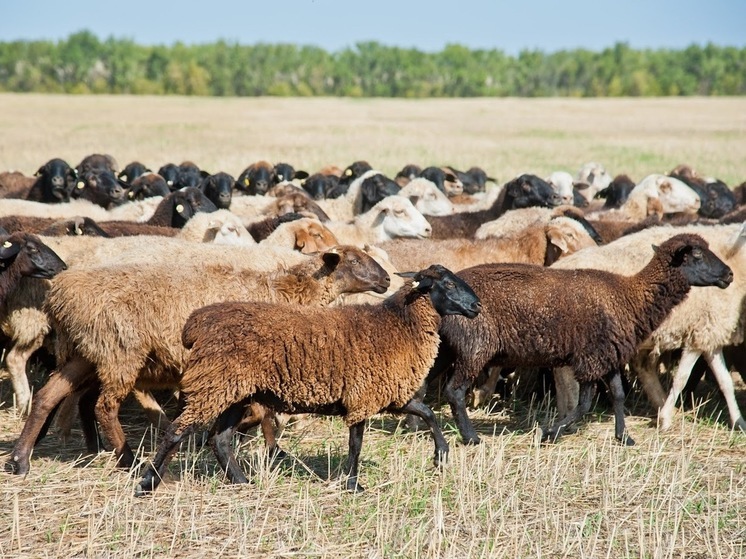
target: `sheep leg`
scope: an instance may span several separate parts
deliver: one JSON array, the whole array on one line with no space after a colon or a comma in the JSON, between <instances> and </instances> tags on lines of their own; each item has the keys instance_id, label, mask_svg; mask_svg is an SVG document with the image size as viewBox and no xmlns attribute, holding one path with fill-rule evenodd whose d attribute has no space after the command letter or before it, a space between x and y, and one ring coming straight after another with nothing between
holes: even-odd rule
<instances>
[{"instance_id":1,"label":"sheep leg","mask_svg":"<svg viewBox=\"0 0 746 559\"><path fill-rule=\"evenodd\" d=\"M100 383L97 382L81 395L78 404L78 408L82 430L85 438L87 450L91 453L97 453L105 449L105 445L102 439L99 435L95 415L95 406L99 396L100 390Z\"/></svg>"},{"instance_id":2,"label":"sheep leg","mask_svg":"<svg viewBox=\"0 0 746 559\"><path fill-rule=\"evenodd\" d=\"M627 446L633 446L635 442L625 431L624 406L625 395L622 383L621 370L617 368L611 373L609 381L609 386L612 397L615 420L615 438Z\"/></svg>"},{"instance_id":3,"label":"sheep leg","mask_svg":"<svg viewBox=\"0 0 746 559\"><path fill-rule=\"evenodd\" d=\"M126 469L131 468L135 461L133 453L127 441L118 416L122 401L134 386L120 387L109 387L103 386L95 407L95 415L101 430L108 441L113 447L117 458L117 466Z\"/></svg>"},{"instance_id":4,"label":"sheep leg","mask_svg":"<svg viewBox=\"0 0 746 559\"><path fill-rule=\"evenodd\" d=\"M276 458L284 458L287 454L277 445L277 417L273 410L266 408L257 402L252 402L243 416L236 429L237 432L244 434L259 424L264 438L268 456L273 459Z\"/></svg>"},{"instance_id":5,"label":"sheep leg","mask_svg":"<svg viewBox=\"0 0 746 559\"><path fill-rule=\"evenodd\" d=\"M690 375L693 367L701 354L700 351L689 349L683 349L681 357L676 371L674 377L670 391L663 405L659 410L658 416L661 429L666 430L670 428L672 424L674 411L676 402L685 386Z\"/></svg>"},{"instance_id":6,"label":"sheep leg","mask_svg":"<svg viewBox=\"0 0 746 559\"><path fill-rule=\"evenodd\" d=\"M359 458L362 446L365 425L365 421L361 421L349 427L349 443L348 459L346 468L347 474L346 489L351 492L360 492L364 491L364 487L358 483Z\"/></svg>"},{"instance_id":7,"label":"sheep leg","mask_svg":"<svg viewBox=\"0 0 746 559\"><path fill-rule=\"evenodd\" d=\"M412 414L407 414L405 418L405 426L408 431L415 433L422 430L422 426L419 416ZM423 403L427 392L427 378L414 395L412 399Z\"/></svg>"},{"instance_id":8,"label":"sheep leg","mask_svg":"<svg viewBox=\"0 0 746 559\"><path fill-rule=\"evenodd\" d=\"M228 409L222 412L218 417L212 432L210 439L210 445L221 467L228 477L231 483L249 483L238 463L232 448L232 440L235 429L244 416L246 402L242 401L231 405Z\"/></svg>"},{"instance_id":9,"label":"sheep leg","mask_svg":"<svg viewBox=\"0 0 746 559\"><path fill-rule=\"evenodd\" d=\"M5 466L5 470L11 473L22 475L28 474L29 468L29 460L32 449L47 420L60 402L93 377L93 368L89 363L78 357L66 363L57 373L51 375L45 385L37 394L32 403L31 410L9 459Z\"/></svg>"},{"instance_id":10,"label":"sheep leg","mask_svg":"<svg viewBox=\"0 0 746 559\"><path fill-rule=\"evenodd\" d=\"M497 366L493 366L488 368L488 379L480 386L473 390L473 406L476 408L488 402L493 396L497 386L497 384L501 376L502 367Z\"/></svg>"},{"instance_id":11,"label":"sheep leg","mask_svg":"<svg viewBox=\"0 0 746 559\"><path fill-rule=\"evenodd\" d=\"M33 340L31 344L21 347L17 344L12 347L6 356L6 364L11 380L16 400L16 406L20 414L25 415L29 412L31 404L31 391L27 374L26 373L26 366L29 359L34 352L41 347L43 340L43 335Z\"/></svg>"},{"instance_id":12,"label":"sheep leg","mask_svg":"<svg viewBox=\"0 0 746 559\"><path fill-rule=\"evenodd\" d=\"M578 405L566 416L558 421L548 429L542 429L542 441L549 442L556 442L561 435L563 430L581 418L590 410L592 401L596 388L595 382L586 382L581 382L580 387Z\"/></svg>"},{"instance_id":13,"label":"sheep leg","mask_svg":"<svg viewBox=\"0 0 746 559\"><path fill-rule=\"evenodd\" d=\"M155 458L144 474L142 479L135 489L135 496L140 497L155 490L160 483L168 465L182 440L186 436L194 430L194 424L190 424L182 428L178 417L165 433L159 445Z\"/></svg>"},{"instance_id":14,"label":"sheep leg","mask_svg":"<svg viewBox=\"0 0 746 559\"><path fill-rule=\"evenodd\" d=\"M433 412L427 405L422 402L412 399L403 407L399 411L417 416L423 419L429 428L434 441L435 446L434 465L440 468L446 464L449 450L449 446L445 438Z\"/></svg>"},{"instance_id":15,"label":"sheep leg","mask_svg":"<svg viewBox=\"0 0 746 559\"><path fill-rule=\"evenodd\" d=\"M481 442L479 437L474 427L467 414L465 403L465 396L468 389L467 383L461 383L455 382L458 375L455 373L446 385L444 392L455 419L464 444L469 445L475 445Z\"/></svg>"},{"instance_id":16,"label":"sheep leg","mask_svg":"<svg viewBox=\"0 0 746 559\"><path fill-rule=\"evenodd\" d=\"M574 374L574 370L570 367L564 366L562 367L557 367L553 369L553 376L556 392L556 402L558 417L561 418L565 417L577 407L579 399L579 386Z\"/></svg>"},{"instance_id":17,"label":"sheep leg","mask_svg":"<svg viewBox=\"0 0 746 559\"><path fill-rule=\"evenodd\" d=\"M729 411L732 428L742 431L746 431L746 424L736 401L734 385L727 366L721 349L714 353L705 352L705 358L713 373L726 400Z\"/></svg>"},{"instance_id":18,"label":"sheep leg","mask_svg":"<svg viewBox=\"0 0 746 559\"><path fill-rule=\"evenodd\" d=\"M648 350L640 350L630 364L631 368L635 371L645 393L650 403L657 408L661 408L664 404L666 400L666 393L663 388L656 367L658 360L657 355Z\"/></svg>"}]
</instances>

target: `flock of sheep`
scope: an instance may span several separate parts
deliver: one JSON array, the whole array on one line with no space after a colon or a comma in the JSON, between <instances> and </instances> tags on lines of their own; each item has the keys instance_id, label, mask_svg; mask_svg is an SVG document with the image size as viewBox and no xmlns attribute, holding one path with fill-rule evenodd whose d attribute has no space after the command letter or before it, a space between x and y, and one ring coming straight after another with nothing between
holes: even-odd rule
<instances>
[{"instance_id":1,"label":"flock of sheep","mask_svg":"<svg viewBox=\"0 0 746 559\"><path fill-rule=\"evenodd\" d=\"M89 452L100 450L99 430L124 468L136 463L118 416L124 398L133 393L151 422L163 429L162 441L135 494L154 491L185 434L210 426L210 446L231 482L247 482L230 444L234 433L260 424L269 452L281 453L276 440L277 414L311 413L342 416L350 429L346 488L359 492L358 465L366 419L380 412L405 413L412 427L423 419L434 440L436 466L445 462L449 446L426 399L428 388L441 381L464 444L481 441L466 412L470 394L475 406L490 399L498 381L512 370L553 369L559 420L541 429L544 440L555 441L589 410L599 380L607 380L615 414L615 436L622 444L635 444L625 427L623 375L637 375L651 403L658 407L661 428L670 428L677 400L698 359L703 356L726 398L732 427L746 431L728 365L741 366L744 332L743 186L732 189L685 166L634 181L623 174L612 178L600 164L588 163L574 176L561 171L544 178L525 173L500 185L481 169L405 166L392 179L361 160L344 169L331 166L310 175L285 163L254 162L235 179L227 173L209 174L190 162L163 165L156 174L137 161L120 170L113 156L94 153L73 168L60 158L47 161L32 178L13 172L0 173L0 315L7 372L12 381L16 407L28 417L5 467L14 474L28 473L32 449L56 419L60 436L69 436L71 423L78 414ZM33 354L44 346L55 356L55 372L32 398L25 367ZM152 393L156 388L179 392L180 412L171 422ZM681 351L669 392L664 391L658 373L664 356Z\"/></svg>"}]
</instances>

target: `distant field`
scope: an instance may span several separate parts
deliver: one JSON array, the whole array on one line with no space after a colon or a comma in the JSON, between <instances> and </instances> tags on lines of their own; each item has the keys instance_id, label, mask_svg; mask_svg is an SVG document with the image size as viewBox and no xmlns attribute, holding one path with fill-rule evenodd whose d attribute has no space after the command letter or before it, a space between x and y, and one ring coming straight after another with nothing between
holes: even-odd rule
<instances>
[{"instance_id":1,"label":"distant field","mask_svg":"<svg viewBox=\"0 0 746 559\"><path fill-rule=\"evenodd\" d=\"M86 458L79 431L64 445L53 432L35 451L29 475L21 479L0 472L0 557L102 557L465 558L733 558L746 556L746 436L730 432L718 388L704 382L697 394L706 400L678 416L671 431L661 434L650 421L655 414L635 387L628 399L628 426L638 445L627 449L614 443L612 415L602 400L578 430L551 447L536 444L536 425L547 423L554 413L551 401L497 400L491 414L483 410L471 412L484 441L479 447L461 447L447 405L437 413L451 447L450 463L442 473L432 467L433 446L428 436L405 434L397 420L385 415L370 422L361 454L361 482L369 489L359 496L342 492L338 477L347 449L347 430L338 419L317 419L286 430L279 443L296 458L271 469L262 460L262 438L244 441L238 456L251 471L249 486L225 485L209 450L183 447L165 482L151 498L135 499L132 495L138 477L116 469L110 453ZM503 182L523 171L543 175L555 170L576 171L585 161L600 161L613 174L625 172L637 180L652 172L666 172L683 161L732 185L746 180L746 98L606 99L494 99L448 100L249 99L12 95L0 94L0 170L18 169L30 174L51 157L63 157L73 164L92 152L112 153L122 166L135 158L153 167L188 159L213 172L221 170L236 174L255 160L286 161L310 171L332 163L343 167L360 158L391 174L407 163L481 166ZM0 462L6 461L24 421L12 411L12 389L6 377L0 380ZM156 436L135 405L126 405L122 415L128 438L145 460L152 456ZM31 375L37 389L45 379L36 369ZM746 392L740 384L737 396L744 410Z\"/></svg>"},{"instance_id":2,"label":"distant field","mask_svg":"<svg viewBox=\"0 0 746 559\"><path fill-rule=\"evenodd\" d=\"M445 100L224 98L100 96L58 96L1 94L0 99L0 170L16 169L31 173L51 157L61 157L74 164L91 152L109 152L123 165L136 159L156 168L164 163L190 159L211 172L225 171L236 175L254 160L286 161L311 171L330 164L344 166L360 158L391 174L410 162L422 165L449 164L458 167L481 166L503 182L524 171L544 175L556 170L576 171L585 161L600 161L613 174L625 172L637 180L652 172L666 172L683 161L732 185L746 180L746 98L538 99L449 99Z\"/></svg>"}]
</instances>

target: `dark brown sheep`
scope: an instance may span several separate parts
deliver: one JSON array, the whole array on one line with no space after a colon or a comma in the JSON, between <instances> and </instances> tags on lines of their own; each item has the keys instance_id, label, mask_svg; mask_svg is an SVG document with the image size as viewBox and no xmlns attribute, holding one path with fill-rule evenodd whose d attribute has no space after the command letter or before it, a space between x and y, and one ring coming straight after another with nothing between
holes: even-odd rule
<instances>
[{"instance_id":1,"label":"dark brown sheep","mask_svg":"<svg viewBox=\"0 0 746 559\"><path fill-rule=\"evenodd\" d=\"M692 286L726 286L732 281L733 273L709 248L700 235L680 234L662 243L649 263L637 275L625 276L594 270L563 270L523 264L489 264L462 270L458 275L471 285L482 300L484 312L472 322L453 317L444 319L441 328L443 343L440 362L452 368L445 392L465 444L477 444L479 438L466 413L465 394L484 366L571 367L581 387L581 401L576 409L543 433L546 438L556 439L566 427L588 411L597 380L609 374L616 421L615 436L624 441L623 391L621 381L621 369L634 356L639 344L646 339L676 305L684 299ZM632 439L626 437L627 444L633 444Z\"/></svg>"},{"instance_id":2,"label":"dark brown sheep","mask_svg":"<svg viewBox=\"0 0 746 559\"><path fill-rule=\"evenodd\" d=\"M434 361L439 343L438 328L442 316L453 314L475 317L480 309L479 300L469 286L442 266L433 266L414 275L414 279L379 305L356 305L319 309L289 305L228 303L208 306L192 313L184 327L182 341L192 352L181 383L186 407L164 435L153 464L145 474L136 491L138 495L155 490L178 443L192 429L218 418L210 441L218 460L232 482L247 483L230 447L230 439L247 403L256 401L278 411L293 413L311 412L342 416L349 429L348 491L362 491L358 478L358 464L366 418L382 411L414 413L426 420L435 440L435 462L440 464L449 449L431 410L422 403L412 403L412 397L423 381ZM267 344L278 324L282 324L292 342ZM216 333L226 331L236 334L229 347L215 338Z\"/></svg>"}]
</instances>

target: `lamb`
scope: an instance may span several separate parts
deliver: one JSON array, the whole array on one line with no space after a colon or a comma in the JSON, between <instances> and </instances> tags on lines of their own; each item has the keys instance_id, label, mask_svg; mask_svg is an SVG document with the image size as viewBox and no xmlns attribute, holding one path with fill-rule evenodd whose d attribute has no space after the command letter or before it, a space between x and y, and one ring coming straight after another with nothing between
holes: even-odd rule
<instances>
[{"instance_id":1,"label":"lamb","mask_svg":"<svg viewBox=\"0 0 746 559\"><path fill-rule=\"evenodd\" d=\"M55 324L59 370L33 400L30 414L11 460L17 473L28 471L28 458L31 448L47 418L58 402L73 390L97 378L102 391L95 409L102 432L113 446L121 466L130 467L135 460L118 419L119 407L126 396L135 388L177 387L180 373L185 367L188 353L179 343L181 329L190 312L202 306L223 300L280 301L311 305L327 305L343 292L386 291L390 281L387 273L371 258L355 247L338 246L327 252L307 258L304 262L290 269L280 269L270 274L223 264L205 264L177 267L162 264L73 269L55 280L47 298L46 309Z\"/></svg>"},{"instance_id":2,"label":"lamb","mask_svg":"<svg viewBox=\"0 0 746 559\"><path fill-rule=\"evenodd\" d=\"M552 186L562 199L562 204L574 205L578 196L587 206L588 200L579 192L589 188L589 184L575 181L570 173L563 171L554 171L544 180Z\"/></svg>"},{"instance_id":3,"label":"lamb","mask_svg":"<svg viewBox=\"0 0 746 559\"><path fill-rule=\"evenodd\" d=\"M130 201L138 200L142 200L146 198L157 196L161 197L166 196L171 192L164 178L156 173L146 172L131 180L127 196Z\"/></svg>"},{"instance_id":4,"label":"lamb","mask_svg":"<svg viewBox=\"0 0 746 559\"><path fill-rule=\"evenodd\" d=\"M136 495L141 496L156 489L171 457L182 438L197 426L217 419L210 442L219 463L233 483L247 483L230 447L231 437L247 403L254 400L278 411L292 413L314 412L330 415L341 415L349 428L349 451L346 490L358 492L364 489L358 480L359 458L366 419L382 411L413 413L425 419L435 442L435 464L440 465L447 458L448 446L433 413L426 405L411 400L434 361L439 343L438 326L443 316L459 314L472 319L480 312L480 301L468 285L442 266L433 266L411 276L415 279L381 304L312 309L289 305L228 303L207 306L192 313L184 327L181 341L192 352L181 383L186 407L164 435L154 460L136 489ZM279 322L293 335L293 343L269 345L266 340ZM215 334L226 329L237 333L231 348L217 342ZM375 331L386 332L380 336L370 336Z\"/></svg>"},{"instance_id":5,"label":"lamb","mask_svg":"<svg viewBox=\"0 0 746 559\"><path fill-rule=\"evenodd\" d=\"M0 235L0 307L4 304L7 297L18 285L22 277L39 278L49 279L68 267L55 252L47 246L35 235L25 232L17 232L9 235Z\"/></svg>"},{"instance_id":6,"label":"lamb","mask_svg":"<svg viewBox=\"0 0 746 559\"><path fill-rule=\"evenodd\" d=\"M595 242L581 224L571 218L560 216L543 223L539 222L528 226L512 235L499 238L475 239L458 239L422 240L398 239L383 243L379 246L386 251L394 265L400 269L411 268L420 269L434 263L440 263L453 270L458 270L489 262L519 262L548 265L564 255L570 254L584 247L595 246Z\"/></svg>"},{"instance_id":7,"label":"lamb","mask_svg":"<svg viewBox=\"0 0 746 559\"><path fill-rule=\"evenodd\" d=\"M446 384L445 393L465 444L477 444L480 440L466 413L465 394L484 366L570 367L581 386L580 402L569 414L542 432L545 439L556 440L565 428L582 417L589 409L597 380L609 374L614 406L616 439L630 445L635 443L625 432L623 408L624 393L621 382L621 369L634 355L638 347L662 322L674 307L685 299L691 287L715 285L725 289L733 280L732 270L709 250L706 241L697 235L680 234L662 243L645 267L634 276L624 276L596 270L564 270L525 264L487 264L463 270L457 275L471 285L482 301L483 311L477 319L468 323L456 317L444 319L440 331L443 342L439 361L450 368L451 373ZM433 375L443 371L443 366L433 371Z\"/></svg>"},{"instance_id":8,"label":"lamb","mask_svg":"<svg viewBox=\"0 0 746 559\"><path fill-rule=\"evenodd\" d=\"M583 183L589 185L589 187L580 191L580 194L586 198L589 203L593 201L598 192L608 187L612 183L612 178L603 165L596 162L588 162L580 168L576 176L576 182Z\"/></svg>"},{"instance_id":9,"label":"lamb","mask_svg":"<svg viewBox=\"0 0 746 559\"><path fill-rule=\"evenodd\" d=\"M316 219L304 217L277 226L266 238L261 240L263 246L270 245L287 247L305 254L310 254L328 249L340 243L331 231Z\"/></svg>"},{"instance_id":10,"label":"lamb","mask_svg":"<svg viewBox=\"0 0 746 559\"><path fill-rule=\"evenodd\" d=\"M630 365L640 379L650 403L659 408L658 417L662 429L671 427L675 404L691 373L692 367L700 356L704 356L715 376L728 404L731 426L746 431L746 423L736 401L732 380L723 361L723 347L743 343L746 320L742 302L746 293L746 251L743 247L745 230L742 224L722 226L688 226L683 228L659 227L639 232L603 247L583 251L553 266L559 268L591 268L615 272L631 273L641 269L652 251L651 246L660 243L681 232L700 235L709 243L711 250L736 271L734 281L727 290L696 289L654 330ZM658 359L663 352L681 348L682 354L668 395L662 390L656 367ZM573 405L577 394L561 394L558 389L558 405Z\"/></svg>"},{"instance_id":11,"label":"lamb","mask_svg":"<svg viewBox=\"0 0 746 559\"><path fill-rule=\"evenodd\" d=\"M117 177L127 183L132 183L142 176L148 174L154 174L147 166L138 161L132 161L125 166L122 171L118 173Z\"/></svg>"},{"instance_id":12,"label":"lamb","mask_svg":"<svg viewBox=\"0 0 746 559\"><path fill-rule=\"evenodd\" d=\"M349 223L330 221L325 224L340 242L362 247L367 244L376 244L399 237L410 237L425 238L430 236L432 229L427 219L418 211L408 199L397 195L386 197L366 213L358 215Z\"/></svg>"}]
</instances>

